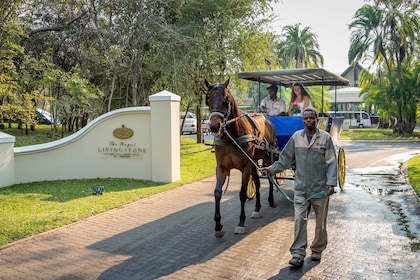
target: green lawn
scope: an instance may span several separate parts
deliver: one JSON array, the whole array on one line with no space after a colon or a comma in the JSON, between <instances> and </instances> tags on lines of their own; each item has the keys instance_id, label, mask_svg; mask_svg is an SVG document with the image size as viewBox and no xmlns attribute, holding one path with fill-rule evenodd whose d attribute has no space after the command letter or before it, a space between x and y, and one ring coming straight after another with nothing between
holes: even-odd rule
<instances>
[{"instance_id":1,"label":"green lawn","mask_svg":"<svg viewBox=\"0 0 420 280\"><path fill-rule=\"evenodd\" d=\"M390 141L405 140L419 140L420 133L416 131L413 135L401 136L397 136L392 134L392 130L388 129L374 129L361 128L357 129L351 129L348 131L342 131L340 135L340 140L386 140Z\"/></svg>"},{"instance_id":2,"label":"green lawn","mask_svg":"<svg viewBox=\"0 0 420 280\"><path fill-rule=\"evenodd\" d=\"M418 195L420 196L420 156L417 156L410 159L407 164L408 171L408 175L410 183L413 187Z\"/></svg>"},{"instance_id":3,"label":"green lawn","mask_svg":"<svg viewBox=\"0 0 420 280\"><path fill-rule=\"evenodd\" d=\"M215 159L210 146L196 143L197 142L186 137L181 137L181 180L167 184L141 180L123 179L100 179L49 181L20 184L0 189L0 246L39 233L56 228L146 197L188 183L213 175L215 171ZM391 130L369 129L354 129L342 132L340 139L345 140L409 140L418 139L418 136L404 137L396 137L391 135ZM15 147L43 143L51 141L50 126L37 126L36 131L27 134L14 128L1 131L16 136ZM420 157L415 157L408 162L410 182L420 194ZM103 195L95 196L92 189L97 184L106 187Z\"/></svg>"}]
</instances>

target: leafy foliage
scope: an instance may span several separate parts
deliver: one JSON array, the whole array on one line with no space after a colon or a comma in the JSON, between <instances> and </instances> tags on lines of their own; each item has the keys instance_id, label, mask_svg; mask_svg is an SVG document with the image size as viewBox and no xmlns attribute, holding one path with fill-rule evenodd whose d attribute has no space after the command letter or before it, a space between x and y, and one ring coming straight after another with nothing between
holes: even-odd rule
<instances>
[{"instance_id":1,"label":"leafy foliage","mask_svg":"<svg viewBox=\"0 0 420 280\"><path fill-rule=\"evenodd\" d=\"M282 30L282 39L277 47L278 57L282 59L282 64L286 67L303 68L318 67L318 65L323 65L323 57L319 51L319 45L317 41L317 36L311 32L311 27L303 27L301 30L301 23L284 26Z\"/></svg>"},{"instance_id":2,"label":"leafy foliage","mask_svg":"<svg viewBox=\"0 0 420 280\"><path fill-rule=\"evenodd\" d=\"M303 27L299 24L285 26L280 37L270 32L267 25L275 18L270 5L277 0L224 0L210 1L188 0L93 1L74 0L8 0L0 2L0 94L1 118L19 119L32 127L35 123L34 108L39 106L51 112L54 118L65 125L66 130L73 131L82 127L90 120L107 111L128 106L148 106L148 96L164 89L182 96L181 111L195 111L197 118L197 124L201 125L204 87L203 83L204 77L213 82L231 80L234 94L239 103L249 94L256 100L255 88L245 81L236 79L236 72L295 67L316 67L323 64L316 36L309 27ZM418 71L419 43L418 38L419 22L417 1L407 1L379 0L358 10L351 25L353 43L349 53L350 62L354 62L372 57L379 72L377 82L381 82L386 73L391 90L387 93L395 102L394 111L400 125L399 132L409 131L415 118L415 103L407 103L410 95L417 94L412 81ZM406 68L413 69L413 73L404 72Z\"/></svg>"},{"instance_id":3,"label":"leafy foliage","mask_svg":"<svg viewBox=\"0 0 420 280\"><path fill-rule=\"evenodd\" d=\"M229 0L207 1L188 0L92 1L73 0L69 1L55 0L22 0L14 2L13 11L14 18L7 23L9 28L14 21L20 32L10 33L10 42L17 42L20 52L10 52L5 55L13 67L19 68L20 72L0 78L0 92L17 95L8 101L4 110L10 118L20 118L33 125L33 107L41 106L51 112L55 118L71 131L85 125L88 120L107 111L123 107L148 105L148 96L165 88L182 96L182 111L195 110L201 124L200 109L203 103L203 78L215 81L222 80L238 71L254 67L265 66L264 57L273 57L271 47L273 35L264 31L265 24L271 19L269 1L249 0L233 1ZM1 89L6 83L10 89ZM4 50L14 50L9 46Z\"/></svg>"},{"instance_id":4,"label":"leafy foliage","mask_svg":"<svg viewBox=\"0 0 420 280\"><path fill-rule=\"evenodd\" d=\"M362 84L364 92L368 92L368 99L378 105L382 115L389 115L396 114L396 124L393 128L395 132L401 133L412 132L415 126L416 109L419 96L418 91L418 63L420 44L419 38L420 20L418 12L420 5L418 1L410 1L378 0L372 5L366 4L357 11L349 27L352 31L351 40L351 46L349 52L349 62L354 63L364 59L370 59L376 72L375 77L371 77L367 74L362 75Z\"/></svg>"},{"instance_id":5,"label":"leafy foliage","mask_svg":"<svg viewBox=\"0 0 420 280\"><path fill-rule=\"evenodd\" d=\"M408 172L408 176L410 180L410 183L414 188L418 196L419 195L420 197L420 156L417 156L410 159L407 164Z\"/></svg>"}]
</instances>

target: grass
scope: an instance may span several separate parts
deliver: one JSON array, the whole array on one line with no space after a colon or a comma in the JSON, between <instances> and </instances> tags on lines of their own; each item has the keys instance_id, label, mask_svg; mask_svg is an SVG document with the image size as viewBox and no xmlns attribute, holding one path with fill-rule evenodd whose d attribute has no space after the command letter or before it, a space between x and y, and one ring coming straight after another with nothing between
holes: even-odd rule
<instances>
[{"instance_id":1,"label":"grass","mask_svg":"<svg viewBox=\"0 0 420 280\"><path fill-rule=\"evenodd\" d=\"M212 175L215 173L215 159L210 146L199 144L194 140L181 136L181 180L167 184L141 180L123 179L105 179L71 180L49 181L19 184L4 188L0 188L0 246L33 235L50 230L135 201ZM0 131L16 136L16 147L43 143L51 141L50 126L39 125L35 130L26 134L14 126L10 129L6 128ZM391 130L371 129L353 129L341 133L340 140L407 140L418 139L418 137L396 137L391 135ZM408 163L410 182L420 193L420 157L414 157ZM103 195L95 196L92 189L94 185L106 187Z\"/></svg>"},{"instance_id":2,"label":"grass","mask_svg":"<svg viewBox=\"0 0 420 280\"><path fill-rule=\"evenodd\" d=\"M8 128L8 124L5 124L6 128L0 130L2 132L15 136L15 147L19 147L40 144L45 143L54 140L57 140L61 134L61 130L55 134L54 139L53 139L51 131L51 126L47 125L37 125L35 130L33 132L29 129L17 129L18 125L17 123L11 123L11 128Z\"/></svg>"},{"instance_id":3,"label":"grass","mask_svg":"<svg viewBox=\"0 0 420 280\"><path fill-rule=\"evenodd\" d=\"M410 183L413 187L417 194L420 195L420 156L418 156L411 158L407 163L408 175Z\"/></svg>"},{"instance_id":4,"label":"grass","mask_svg":"<svg viewBox=\"0 0 420 280\"><path fill-rule=\"evenodd\" d=\"M399 135L393 135L391 129L373 129L361 128L359 129L351 129L348 131L342 131L340 135L340 140L386 140L390 141L405 140L419 140L420 133L415 131L412 135L401 136Z\"/></svg>"}]
</instances>

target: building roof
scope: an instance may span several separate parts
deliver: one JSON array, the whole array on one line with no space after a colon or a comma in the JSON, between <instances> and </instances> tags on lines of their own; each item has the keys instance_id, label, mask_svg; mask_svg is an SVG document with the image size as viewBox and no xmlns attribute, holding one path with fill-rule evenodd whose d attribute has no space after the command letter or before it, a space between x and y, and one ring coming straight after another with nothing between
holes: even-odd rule
<instances>
[{"instance_id":1,"label":"building roof","mask_svg":"<svg viewBox=\"0 0 420 280\"><path fill-rule=\"evenodd\" d=\"M350 66L340 75L344 77L345 76L351 71L355 68L358 70L359 70L359 72L365 68L358 63L357 62L355 66Z\"/></svg>"},{"instance_id":2,"label":"building roof","mask_svg":"<svg viewBox=\"0 0 420 280\"><path fill-rule=\"evenodd\" d=\"M346 87L344 88L329 90L328 93L330 95L332 102L335 102L335 96L337 100L337 103L358 103L363 102L363 101L365 94L360 95L360 93L362 89L358 87Z\"/></svg>"}]
</instances>

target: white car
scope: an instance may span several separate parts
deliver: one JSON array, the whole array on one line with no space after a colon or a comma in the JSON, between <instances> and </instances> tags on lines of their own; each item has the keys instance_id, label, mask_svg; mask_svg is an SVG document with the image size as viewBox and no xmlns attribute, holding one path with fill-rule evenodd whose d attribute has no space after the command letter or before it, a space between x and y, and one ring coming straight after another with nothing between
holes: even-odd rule
<instances>
[{"instance_id":1,"label":"white car","mask_svg":"<svg viewBox=\"0 0 420 280\"><path fill-rule=\"evenodd\" d=\"M38 122L38 123L42 124L46 124L50 125L53 124L54 120L50 112L47 111L40 108L36 108L36 114ZM56 120L56 125L61 125L57 122Z\"/></svg>"},{"instance_id":2,"label":"white car","mask_svg":"<svg viewBox=\"0 0 420 280\"><path fill-rule=\"evenodd\" d=\"M187 133L192 134L196 134L197 132L197 122L195 113L187 112L187 115L185 119L184 124L182 128L181 134ZM180 125L181 127L185 114L185 112L182 112L180 116Z\"/></svg>"}]
</instances>

